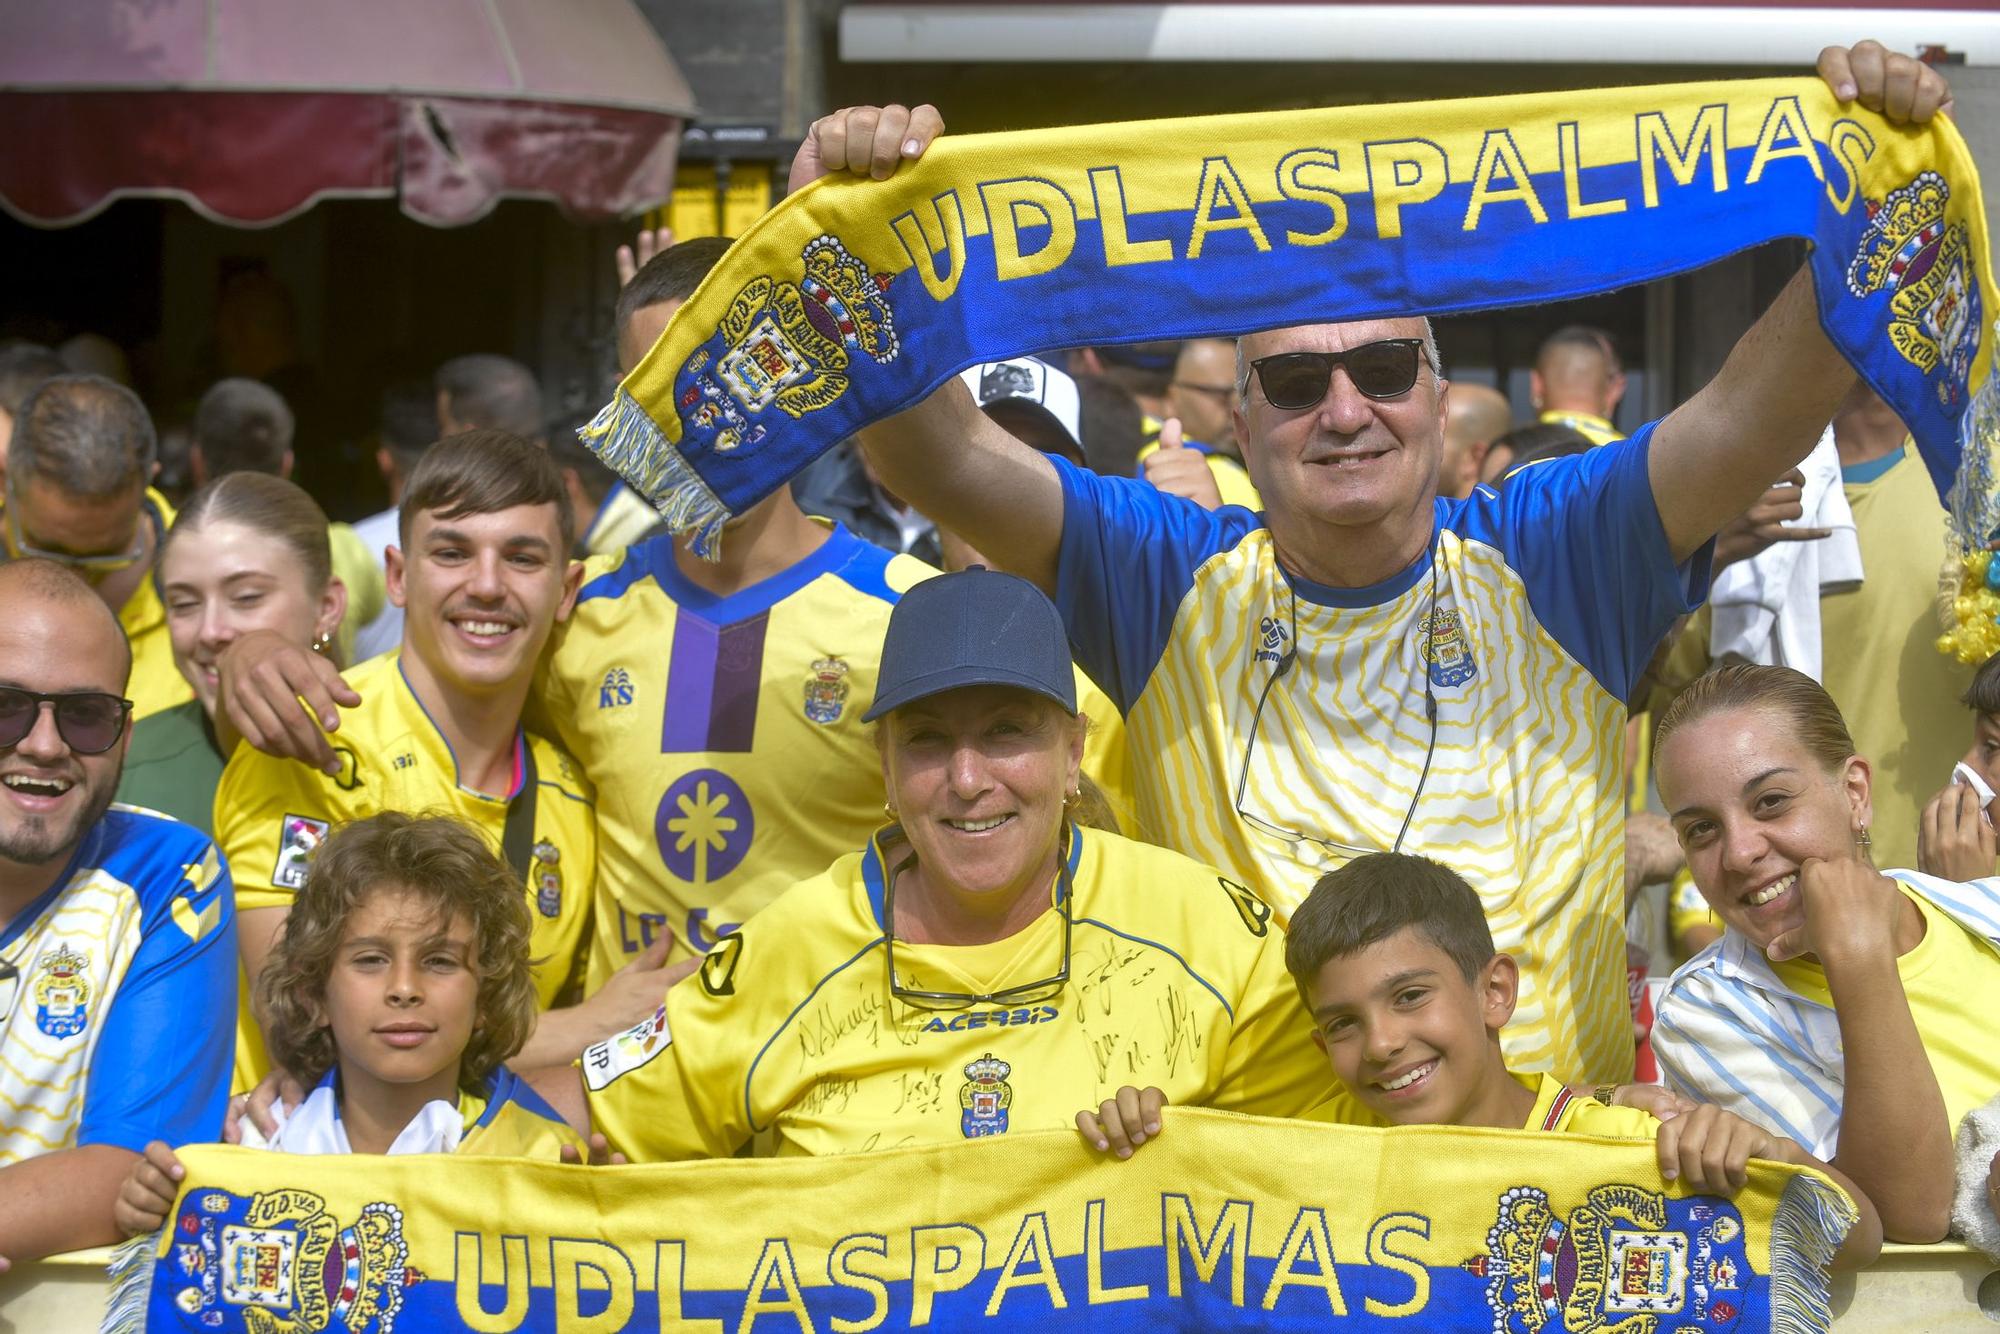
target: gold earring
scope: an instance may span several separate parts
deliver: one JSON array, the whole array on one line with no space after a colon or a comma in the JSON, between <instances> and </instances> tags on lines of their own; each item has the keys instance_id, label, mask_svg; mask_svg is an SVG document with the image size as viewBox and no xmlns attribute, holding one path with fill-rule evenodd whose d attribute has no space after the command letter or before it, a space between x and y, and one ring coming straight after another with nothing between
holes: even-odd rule
<instances>
[{"instance_id":1,"label":"gold earring","mask_svg":"<svg viewBox=\"0 0 2000 1334\"><path fill-rule=\"evenodd\" d=\"M1078 788L1067 793L1064 799L1065 810L1074 808L1081 800L1080 784Z\"/></svg>"},{"instance_id":2,"label":"gold earring","mask_svg":"<svg viewBox=\"0 0 2000 1334\"><path fill-rule=\"evenodd\" d=\"M1855 837L1856 846L1865 851L1872 848L1872 839L1867 826L1862 824Z\"/></svg>"},{"instance_id":3,"label":"gold earring","mask_svg":"<svg viewBox=\"0 0 2000 1334\"><path fill-rule=\"evenodd\" d=\"M323 655L326 651L330 640L330 635L317 632L310 645L310 652Z\"/></svg>"},{"instance_id":4,"label":"gold earring","mask_svg":"<svg viewBox=\"0 0 2000 1334\"><path fill-rule=\"evenodd\" d=\"M898 820L898 813L893 803L885 800L883 807L885 817L892 822Z\"/></svg>"}]
</instances>

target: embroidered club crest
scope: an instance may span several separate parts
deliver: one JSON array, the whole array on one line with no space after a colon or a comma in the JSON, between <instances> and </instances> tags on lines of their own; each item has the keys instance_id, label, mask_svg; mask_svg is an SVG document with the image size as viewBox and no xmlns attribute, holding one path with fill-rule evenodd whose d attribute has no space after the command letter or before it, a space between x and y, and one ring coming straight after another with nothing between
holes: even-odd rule
<instances>
[{"instance_id":1,"label":"embroidered club crest","mask_svg":"<svg viewBox=\"0 0 2000 1334\"><path fill-rule=\"evenodd\" d=\"M1945 221L1951 188L1939 174L1927 171L1878 200L1866 200L1869 222L1846 275L1849 293L1861 299L1886 290L1890 295L1887 333L1898 354L1927 375L1945 373L1936 391L1947 408L1961 398L1982 323L1981 298L1972 262L1969 232L1965 223Z\"/></svg>"},{"instance_id":2,"label":"embroidered club crest","mask_svg":"<svg viewBox=\"0 0 2000 1334\"><path fill-rule=\"evenodd\" d=\"M332 1330L364 1334L392 1334L406 1289L425 1277L408 1264L401 1214L394 1205L378 1202L365 1205L352 1225L342 1226L326 1209L322 1197L302 1190L286 1189L245 1196L209 1190L185 1198L174 1227L174 1269L169 1279L173 1303L195 1329L243 1330L251 1334L312 1334Z\"/></svg>"},{"instance_id":3,"label":"embroidered club crest","mask_svg":"<svg viewBox=\"0 0 2000 1334\"><path fill-rule=\"evenodd\" d=\"M804 713L808 719L821 724L832 724L840 718L849 693L849 665L837 656L814 661L804 687Z\"/></svg>"},{"instance_id":4,"label":"embroidered club crest","mask_svg":"<svg viewBox=\"0 0 2000 1334\"><path fill-rule=\"evenodd\" d=\"M1445 688L1461 685L1475 678L1477 670L1460 614L1455 610L1433 610L1418 624L1419 647L1426 660L1430 679L1434 687Z\"/></svg>"},{"instance_id":5,"label":"embroidered club crest","mask_svg":"<svg viewBox=\"0 0 2000 1334\"><path fill-rule=\"evenodd\" d=\"M827 406L846 391L852 359L861 354L882 365L894 360L901 350L886 297L891 275L873 274L833 236L821 234L806 245L801 254L802 271L796 283L766 275L755 278L740 290L717 326L729 349L714 360L712 374L707 349L698 350L683 366L683 375L692 378L676 403L688 428L708 435L715 451L726 452L761 439L766 430L749 419L774 405L794 419Z\"/></svg>"},{"instance_id":6,"label":"embroidered club crest","mask_svg":"<svg viewBox=\"0 0 2000 1334\"><path fill-rule=\"evenodd\" d=\"M562 898L561 854L554 844L545 840L534 842L531 850L530 883L534 890L537 911L545 918L553 919L560 915Z\"/></svg>"},{"instance_id":7,"label":"embroidered club crest","mask_svg":"<svg viewBox=\"0 0 2000 1334\"><path fill-rule=\"evenodd\" d=\"M1008 1062L996 1058L989 1052L963 1068L968 1080L960 1092L962 1134L968 1139L993 1136L1005 1133L1008 1128L1008 1114L1013 1092L1007 1081L1012 1069Z\"/></svg>"},{"instance_id":8,"label":"embroidered club crest","mask_svg":"<svg viewBox=\"0 0 2000 1334\"><path fill-rule=\"evenodd\" d=\"M1716 1241L1717 1225L1701 1228L1694 1209L1715 1209L1632 1185L1595 1186L1566 1217L1555 1212L1544 1190L1517 1186L1499 1197L1497 1220L1488 1233L1487 1252L1464 1262L1462 1267L1487 1280L1486 1296L1497 1334L1663 1334L1663 1317L1671 1317L1673 1331L1731 1330L1739 1312L1737 1303L1710 1301L1710 1285L1700 1281L1720 1269L1732 1277L1749 1267L1747 1256L1735 1241L1742 1233L1734 1217L1721 1217L1733 1227L1729 1241ZM1691 1254L1691 1239L1699 1234L1700 1256Z\"/></svg>"},{"instance_id":9,"label":"embroidered club crest","mask_svg":"<svg viewBox=\"0 0 2000 1334\"><path fill-rule=\"evenodd\" d=\"M288 814L283 817L280 842L272 877L273 886L296 890L304 885L312 856L328 835L331 826L325 821Z\"/></svg>"},{"instance_id":10,"label":"embroidered club crest","mask_svg":"<svg viewBox=\"0 0 2000 1334\"><path fill-rule=\"evenodd\" d=\"M87 973L89 958L88 954L59 943L53 951L44 951L38 958L34 994L36 1005L36 1023L41 1032L52 1038L64 1039L80 1035L88 1023L88 1005L92 992Z\"/></svg>"}]
</instances>

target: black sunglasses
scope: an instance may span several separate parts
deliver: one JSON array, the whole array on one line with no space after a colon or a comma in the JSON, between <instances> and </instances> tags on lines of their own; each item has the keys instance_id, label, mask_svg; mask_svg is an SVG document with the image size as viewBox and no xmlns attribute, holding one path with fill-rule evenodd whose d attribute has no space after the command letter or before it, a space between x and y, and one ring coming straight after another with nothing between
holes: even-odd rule
<instances>
[{"instance_id":1,"label":"black sunglasses","mask_svg":"<svg viewBox=\"0 0 2000 1334\"><path fill-rule=\"evenodd\" d=\"M102 692L42 693L0 686L0 748L16 747L35 729L44 703L52 706L59 735L72 752L87 755L104 754L119 741L133 706L130 700Z\"/></svg>"},{"instance_id":2,"label":"black sunglasses","mask_svg":"<svg viewBox=\"0 0 2000 1334\"><path fill-rule=\"evenodd\" d=\"M1420 361L1428 357L1422 339L1393 339L1371 342L1336 353L1314 352L1288 352L1258 359L1251 363L1267 401L1275 408L1297 411L1315 406L1326 396L1336 366L1345 366L1356 391L1373 400L1393 399L1410 391L1417 378Z\"/></svg>"}]
</instances>

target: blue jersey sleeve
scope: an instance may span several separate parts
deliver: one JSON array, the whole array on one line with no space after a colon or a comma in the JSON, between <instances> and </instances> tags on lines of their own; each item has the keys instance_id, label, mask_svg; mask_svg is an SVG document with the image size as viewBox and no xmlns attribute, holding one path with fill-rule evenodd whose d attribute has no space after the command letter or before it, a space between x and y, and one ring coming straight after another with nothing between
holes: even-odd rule
<instances>
[{"instance_id":1,"label":"blue jersey sleeve","mask_svg":"<svg viewBox=\"0 0 2000 1334\"><path fill-rule=\"evenodd\" d=\"M1531 465L1508 478L1498 494L1481 486L1445 520L1462 538L1496 544L1525 585L1530 606L1540 624L1614 697L1627 701L1673 620L1697 608L1707 595L1713 544L1705 544L1685 565L1675 565L1651 487L1647 458L1656 423L1650 423L1628 439L1593 448L1586 453Z\"/></svg>"},{"instance_id":2,"label":"blue jersey sleeve","mask_svg":"<svg viewBox=\"0 0 2000 1334\"><path fill-rule=\"evenodd\" d=\"M1052 457L1064 491L1064 519L1056 582L1056 603L1063 616L1076 661L1125 713L1137 700L1165 648L1178 610L1202 564L1216 554L1230 549L1261 524L1256 515L1233 505L1214 512L1160 491L1140 479L1097 475Z\"/></svg>"},{"instance_id":3,"label":"blue jersey sleeve","mask_svg":"<svg viewBox=\"0 0 2000 1334\"><path fill-rule=\"evenodd\" d=\"M77 1143L111 1145L139 1152L154 1138L175 1145L216 1141L220 1136L232 1072L236 1018L238 957L232 884L218 853L205 841L189 843L195 850L190 864L161 866L160 876L181 873L170 894L151 894L143 920L143 937L114 998L92 1058Z\"/></svg>"}]
</instances>

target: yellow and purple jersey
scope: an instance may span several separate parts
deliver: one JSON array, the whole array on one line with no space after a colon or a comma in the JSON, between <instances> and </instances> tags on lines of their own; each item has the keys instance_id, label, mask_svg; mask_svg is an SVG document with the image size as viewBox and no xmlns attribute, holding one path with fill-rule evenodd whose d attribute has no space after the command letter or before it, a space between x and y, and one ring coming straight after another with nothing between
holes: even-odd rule
<instances>
[{"instance_id":1,"label":"yellow and purple jersey","mask_svg":"<svg viewBox=\"0 0 2000 1334\"><path fill-rule=\"evenodd\" d=\"M867 839L883 817L882 767L871 730L860 721L872 699L888 616L901 592L936 571L922 562L882 550L835 526L817 550L787 570L723 598L695 586L678 570L670 537L656 538L589 563L575 611L558 630L537 678L536 702L598 788L599 887L587 983L593 988L670 928L677 958L701 953L792 884L813 876Z\"/></svg>"}]
</instances>

